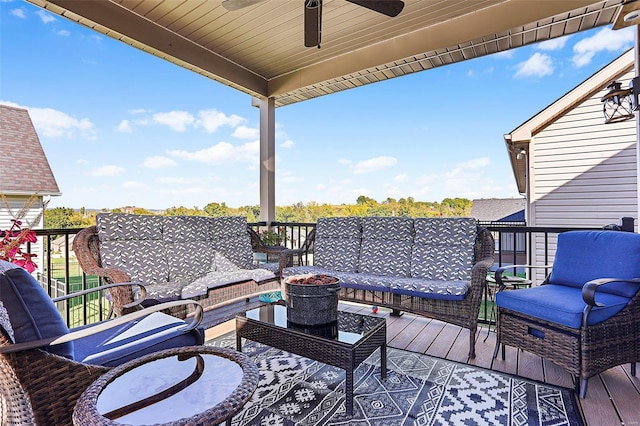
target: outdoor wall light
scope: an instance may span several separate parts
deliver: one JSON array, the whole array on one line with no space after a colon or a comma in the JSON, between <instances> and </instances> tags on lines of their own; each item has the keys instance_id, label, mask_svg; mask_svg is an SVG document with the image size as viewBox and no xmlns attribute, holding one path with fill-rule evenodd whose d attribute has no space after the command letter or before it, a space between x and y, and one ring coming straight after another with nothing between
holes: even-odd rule
<instances>
[{"instance_id":1,"label":"outdoor wall light","mask_svg":"<svg viewBox=\"0 0 640 426\"><path fill-rule=\"evenodd\" d=\"M526 156L526 151L525 149L521 149L516 156L516 159L519 160L520 160Z\"/></svg>"},{"instance_id":2,"label":"outdoor wall light","mask_svg":"<svg viewBox=\"0 0 640 426\"><path fill-rule=\"evenodd\" d=\"M620 82L613 81L606 87L610 91L601 98L603 104L603 111L605 118L605 124L624 121L635 118L634 112L638 110L640 105L639 101L640 91L640 77L634 77L630 83L628 89L622 89Z\"/></svg>"}]
</instances>

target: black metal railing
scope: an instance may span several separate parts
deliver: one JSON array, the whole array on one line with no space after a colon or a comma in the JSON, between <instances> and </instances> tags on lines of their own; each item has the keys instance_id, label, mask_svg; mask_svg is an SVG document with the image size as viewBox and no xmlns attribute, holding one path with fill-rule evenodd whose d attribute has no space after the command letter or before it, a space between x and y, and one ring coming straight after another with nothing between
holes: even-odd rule
<instances>
[{"instance_id":1,"label":"black metal railing","mask_svg":"<svg viewBox=\"0 0 640 426\"><path fill-rule=\"evenodd\" d=\"M94 287L102 284L102 280L94 276L87 276L79 267L72 252L71 239L82 229L56 229L36 230L36 234L43 244L42 270L36 271L36 276L52 298L65 294ZM551 244L556 239L551 237L569 230L589 230L602 228L552 227L528 227L518 223L485 222L481 224L493 233L496 244L496 262L495 267L513 264L531 263L535 238L538 242L536 250L544 253L544 263L549 264L552 259ZM70 326L76 326L106 319L109 306L103 297L95 294L75 298L59 307ZM273 222L271 226L285 228L287 237L282 243L288 248L299 248L303 245L307 235L315 228L315 223ZM491 318L491 303L484 303L480 315L481 321L488 322ZM266 222L249 223L255 230L267 228ZM53 250L53 240L63 237L59 250ZM312 254L307 253L305 263L312 264ZM487 292L484 299L489 302L490 296ZM26 250L31 251L29 245Z\"/></svg>"}]
</instances>

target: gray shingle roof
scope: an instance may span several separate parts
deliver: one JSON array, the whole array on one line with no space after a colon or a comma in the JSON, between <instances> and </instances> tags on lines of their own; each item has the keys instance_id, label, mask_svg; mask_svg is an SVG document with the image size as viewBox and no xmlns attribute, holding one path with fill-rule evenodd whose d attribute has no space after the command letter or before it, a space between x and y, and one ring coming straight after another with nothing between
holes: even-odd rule
<instances>
[{"instance_id":1,"label":"gray shingle roof","mask_svg":"<svg viewBox=\"0 0 640 426\"><path fill-rule=\"evenodd\" d=\"M524 214L525 200L517 198L511 198L507 199L478 199L473 201L471 212L471 216L481 221L524 221Z\"/></svg>"},{"instance_id":2,"label":"gray shingle roof","mask_svg":"<svg viewBox=\"0 0 640 426\"><path fill-rule=\"evenodd\" d=\"M0 192L7 194L26 194L37 193L41 195L61 195L60 191L33 124L27 110L0 104Z\"/></svg>"}]
</instances>

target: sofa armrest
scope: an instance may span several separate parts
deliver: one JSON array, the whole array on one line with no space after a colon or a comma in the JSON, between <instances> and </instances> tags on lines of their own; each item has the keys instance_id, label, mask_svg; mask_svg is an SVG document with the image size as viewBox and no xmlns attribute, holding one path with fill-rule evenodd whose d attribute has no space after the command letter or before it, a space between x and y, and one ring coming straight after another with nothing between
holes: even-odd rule
<instances>
[{"instance_id":1,"label":"sofa armrest","mask_svg":"<svg viewBox=\"0 0 640 426\"><path fill-rule=\"evenodd\" d=\"M609 283L617 282L640 283L640 278L625 279L619 278L601 278L599 279L591 280L584 285L582 289L582 297L585 302L589 307L604 306L603 304L596 302L595 297L597 291L600 287Z\"/></svg>"},{"instance_id":2,"label":"sofa armrest","mask_svg":"<svg viewBox=\"0 0 640 426\"><path fill-rule=\"evenodd\" d=\"M54 303L72 298L108 289L125 286L130 287L134 285L138 286L140 290L140 294L138 299L128 304L121 306L124 308L131 309L137 307L146 299L147 291L142 283L130 282L125 282L123 283L119 283L109 284L103 285L61 296L52 299Z\"/></svg>"},{"instance_id":3,"label":"sofa armrest","mask_svg":"<svg viewBox=\"0 0 640 426\"><path fill-rule=\"evenodd\" d=\"M133 320L144 317L152 313L178 306L192 304L196 306L194 316L191 322L184 325L180 330L185 333L189 332L198 327L202 320L204 311L201 305L197 302L193 300L180 300L155 305L106 321L97 323L88 327L82 328L76 331L72 331L66 334L38 340L14 344L2 347L0 347L0 353L10 353L56 345L73 341L82 338L116 327L123 325Z\"/></svg>"}]
</instances>

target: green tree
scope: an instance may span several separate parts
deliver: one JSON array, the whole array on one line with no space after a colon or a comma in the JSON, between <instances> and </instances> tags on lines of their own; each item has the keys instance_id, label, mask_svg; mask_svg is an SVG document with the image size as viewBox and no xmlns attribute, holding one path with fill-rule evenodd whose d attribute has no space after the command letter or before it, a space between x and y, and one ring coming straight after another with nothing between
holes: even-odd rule
<instances>
[{"instance_id":1,"label":"green tree","mask_svg":"<svg viewBox=\"0 0 640 426\"><path fill-rule=\"evenodd\" d=\"M215 202L213 202L206 205L203 210L206 216L214 217L218 217L225 216L229 215L229 209L224 202L220 204Z\"/></svg>"},{"instance_id":2,"label":"green tree","mask_svg":"<svg viewBox=\"0 0 640 426\"><path fill-rule=\"evenodd\" d=\"M44 225L46 229L59 229L68 228L72 227L70 218L74 213L74 209L65 207L58 207L51 209L46 209L44 215Z\"/></svg>"}]
</instances>

